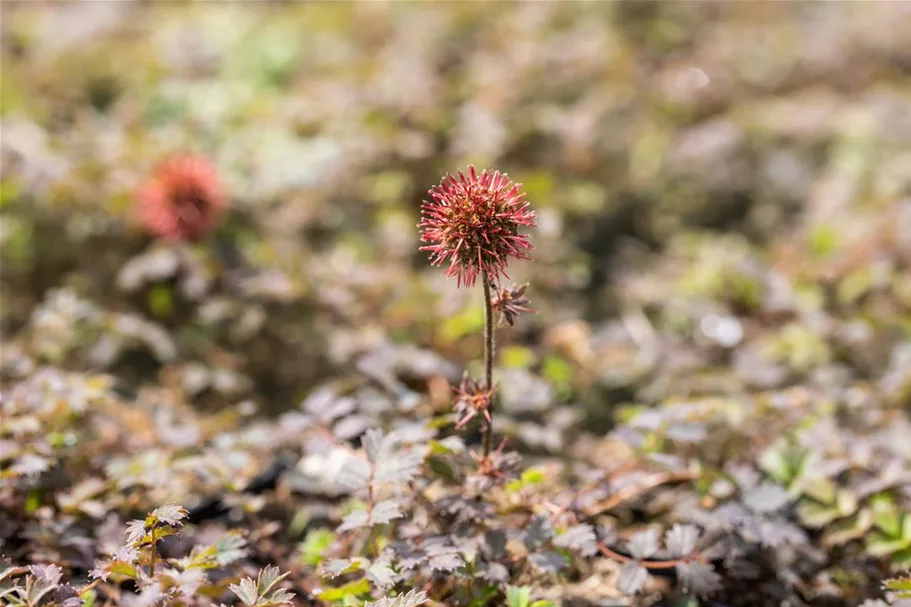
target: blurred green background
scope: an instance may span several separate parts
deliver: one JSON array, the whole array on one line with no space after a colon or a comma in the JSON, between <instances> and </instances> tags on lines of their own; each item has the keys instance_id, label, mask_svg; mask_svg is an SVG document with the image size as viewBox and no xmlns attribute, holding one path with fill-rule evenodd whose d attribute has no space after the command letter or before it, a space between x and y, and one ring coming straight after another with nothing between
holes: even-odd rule
<instances>
[{"instance_id":1,"label":"blurred green background","mask_svg":"<svg viewBox=\"0 0 911 607\"><path fill-rule=\"evenodd\" d=\"M503 170L522 184L539 216L533 263L512 264L513 279L531 282L530 296L539 313L502 335L499 364L527 391L514 400L580 400L600 420L611 404L785 382L838 359L864 369L887 368L895 342L908 339L911 167L911 3L486 2L390 3L124 2L2 2L2 180L0 192L4 356L22 354L68 367L108 369L124 380L177 386L203 407L248 402L274 413L292 407L319 381L344 374L354 365L382 380L391 365L437 368L437 353L457 366L478 364L482 315L479 292L459 291L417 251L418 208L428 188L467 163ZM159 160L184 149L207 154L223 172L232 210L210 242L183 248L154 242L138 228L132 214L135 189ZM836 348L828 338L861 316L881 346ZM888 287L888 306L862 298Z\"/></svg>"}]
</instances>

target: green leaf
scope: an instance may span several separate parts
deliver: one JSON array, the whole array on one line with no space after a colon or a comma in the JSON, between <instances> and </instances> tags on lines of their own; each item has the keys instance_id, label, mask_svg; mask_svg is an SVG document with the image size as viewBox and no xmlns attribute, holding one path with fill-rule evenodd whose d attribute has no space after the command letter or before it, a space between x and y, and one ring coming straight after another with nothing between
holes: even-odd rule
<instances>
[{"instance_id":1,"label":"green leaf","mask_svg":"<svg viewBox=\"0 0 911 607\"><path fill-rule=\"evenodd\" d=\"M840 545L859 538L863 537L873 524L871 512L866 508L859 511L856 516L846 520L835 523L832 527L828 528L822 539L823 546L833 546Z\"/></svg>"},{"instance_id":2,"label":"green leaf","mask_svg":"<svg viewBox=\"0 0 911 607\"><path fill-rule=\"evenodd\" d=\"M367 594L371 591L371 584L367 578L361 578L361 579L350 582L340 587L326 589L318 595L318 598L324 601L341 601L348 597L358 597Z\"/></svg>"},{"instance_id":3,"label":"green leaf","mask_svg":"<svg viewBox=\"0 0 911 607\"><path fill-rule=\"evenodd\" d=\"M903 578L894 578L886 581L884 585L886 589L896 591L911 591L911 577L907 577Z\"/></svg>"},{"instance_id":4,"label":"green leaf","mask_svg":"<svg viewBox=\"0 0 911 607\"><path fill-rule=\"evenodd\" d=\"M245 604L252 607L257 602L258 596L256 586L252 579L248 577L240 580L238 584L234 584L230 585L230 590Z\"/></svg>"},{"instance_id":5,"label":"green leaf","mask_svg":"<svg viewBox=\"0 0 911 607\"><path fill-rule=\"evenodd\" d=\"M764 451L759 458L760 467L777 482L788 487L799 476L807 456L806 451L792 446L780 439Z\"/></svg>"},{"instance_id":6,"label":"green leaf","mask_svg":"<svg viewBox=\"0 0 911 607\"><path fill-rule=\"evenodd\" d=\"M148 292L148 302L149 308L153 315L159 318L169 318L173 312L174 306L172 288L168 285L160 284L155 286Z\"/></svg>"},{"instance_id":7,"label":"green leaf","mask_svg":"<svg viewBox=\"0 0 911 607\"><path fill-rule=\"evenodd\" d=\"M891 560L892 569L898 571L903 571L911 568L911 546L893 554ZM911 596L907 597L911 599Z\"/></svg>"},{"instance_id":8,"label":"green leaf","mask_svg":"<svg viewBox=\"0 0 911 607\"><path fill-rule=\"evenodd\" d=\"M909 542L901 538L891 537L880 532L874 532L868 538L866 549L867 553L877 557L889 555L905 549L909 547Z\"/></svg>"},{"instance_id":9,"label":"green leaf","mask_svg":"<svg viewBox=\"0 0 911 607\"><path fill-rule=\"evenodd\" d=\"M466 336L476 334L482 330L484 325L484 311L482 306L470 306L453 316L444 321L441 328L441 338L445 341L452 342Z\"/></svg>"},{"instance_id":10,"label":"green leaf","mask_svg":"<svg viewBox=\"0 0 911 607\"><path fill-rule=\"evenodd\" d=\"M856 302L873 288L874 284L874 277L872 271L868 268L861 268L847 275L838 285L836 295L837 301L842 305L850 305Z\"/></svg>"},{"instance_id":11,"label":"green leaf","mask_svg":"<svg viewBox=\"0 0 911 607\"><path fill-rule=\"evenodd\" d=\"M272 591L273 587L290 574L286 572L287 573L282 574L277 566L268 566L260 571L257 581L257 586L260 596L266 596Z\"/></svg>"},{"instance_id":12,"label":"green leaf","mask_svg":"<svg viewBox=\"0 0 911 607\"><path fill-rule=\"evenodd\" d=\"M898 598L911 598L911 575L907 576L899 577L886 580L883 585L886 590L898 593Z\"/></svg>"},{"instance_id":13,"label":"green leaf","mask_svg":"<svg viewBox=\"0 0 911 607\"><path fill-rule=\"evenodd\" d=\"M350 572L362 570L370 565L370 561L363 557L354 557L349 559L333 559L324 563L323 568L325 574L333 578Z\"/></svg>"},{"instance_id":14,"label":"green leaf","mask_svg":"<svg viewBox=\"0 0 911 607\"><path fill-rule=\"evenodd\" d=\"M797 505L797 514L803 524L812 527L822 527L835 520L840 518L841 514L837 508L831 505L824 504L811 499L805 498Z\"/></svg>"},{"instance_id":15,"label":"green leaf","mask_svg":"<svg viewBox=\"0 0 911 607\"><path fill-rule=\"evenodd\" d=\"M541 367L541 374L546 380L552 384L559 393L568 393L572 390L573 374L573 368L563 357L556 355L549 355L543 359Z\"/></svg>"},{"instance_id":16,"label":"green leaf","mask_svg":"<svg viewBox=\"0 0 911 607\"><path fill-rule=\"evenodd\" d=\"M800 484L802 492L817 501L826 504L834 504L836 497L837 486L830 479L817 477L804 479Z\"/></svg>"},{"instance_id":17,"label":"green leaf","mask_svg":"<svg viewBox=\"0 0 911 607\"><path fill-rule=\"evenodd\" d=\"M97 591L93 589L82 595L81 594L82 602L82 607L96 607Z\"/></svg>"},{"instance_id":18,"label":"green leaf","mask_svg":"<svg viewBox=\"0 0 911 607\"><path fill-rule=\"evenodd\" d=\"M898 508L891 496L887 494L881 494L874 497L871 502L874 524L887 535L891 537L898 537L901 533L901 520Z\"/></svg>"},{"instance_id":19,"label":"green leaf","mask_svg":"<svg viewBox=\"0 0 911 607\"><path fill-rule=\"evenodd\" d=\"M508 346L501 349L500 356L500 361L503 366L507 368L528 368L534 364L536 358L534 352L528 348L520 346Z\"/></svg>"},{"instance_id":20,"label":"green leaf","mask_svg":"<svg viewBox=\"0 0 911 607\"><path fill-rule=\"evenodd\" d=\"M443 458L435 456L430 456L427 460L428 464L432 471L438 475L451 480L456 480L456 470L450 462Z\"/></svg>"},{"instance_id":21,"label":"green leaf","mask_svg":"<svg viewBox=\"0 0 911 607\"><path fill-rule=\"evenodd\" d=\"M813 255L820 258L825 257L837 249L839 238L839 232L832 226L823 224L815 227L810 234L810 247Z\"/></svg>"},{"instance_id":22,"label":"green leaf","mask_svg":"<svg viewBox=\"0 0 911 607\"><path fill-rule=\"evenodd\" d=\"M851 490L844 488L839 490L836 495L836 507L841 517L853 514L857 509L858 505L856 497Z\"/></svg>"},{"instance_id":23,"label":"green leaf","mask_svg":"<svg viewBox=\"0 0 911 607\"><path fill-rule=\"evenodd\" d=\"M223 536L213 545L215 562L221 566L229 564L238 560L247 554L246 547L247 541L240 532L232 531Z\"/></svg>"},{"instance_id":24,"label":"green leaf","mask_svg":"<svg viewBox=\"0 0 911 607\"><path fill-rule=\"evenodd\" d=\"M335 535L331 530L324 528L310 530L300 546L300 558L301 562L314 567L320 564L324 559L324 555L328 549L335 540Z\"/></svg>"},{"instance_id":25,"label":"green leaf","mask_svg":"<svg viewBox=\"0 0 911 607\"><path fill-rule=\"evenodd\" d=\"M110 564L107 569L111 574L122 575L133 579L137 579L139 574L136 568L132 564L120 561L117 561Z\"/></svg>"},{"instance_id":26,"label":"green leaf","mask_svg":"<svg viewBox=\"0 0 911 607\"><path fill-rule=\"evenodd\" d=\"M531 588L528 586L523 586L519 587L515 586L508 586L506 590L507 607L529 607L530 601Z\"/></svg>"},{"instance_id":27,"label":"green leaf","mask_svg":"<svg viewBox=\"0 0 911 607\"><path fill-rule=\"evenodd\" d=\"M507 484L507 490L514 493L519 491L529 486L540 484L545 478L545 474L543 470L539 468L529 468L522 473L520 478L512 481Z\"/></svg>"}]
</instances>

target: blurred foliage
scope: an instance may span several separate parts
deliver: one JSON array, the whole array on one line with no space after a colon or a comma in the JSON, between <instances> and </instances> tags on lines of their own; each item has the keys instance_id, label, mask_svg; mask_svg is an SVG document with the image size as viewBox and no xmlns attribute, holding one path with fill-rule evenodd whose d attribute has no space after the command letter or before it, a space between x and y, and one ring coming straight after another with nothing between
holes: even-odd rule
<instances>
[{"instance_id":1,"label":"blurred foliage","mask_svg":"<svg viewBox=\"0 0 911 607\"><path fill-rule=\"evenodd\" d=\"M4 1L0 34L0 358L0 550L13 564L0 566L0 592L21 604L153 604L152 586L178 605L230 601L233 583L248 605L288 600L295 604L466 605L858 605L901 604L911 557L911 199L911 12L905 3L185 3ZM464 441L454 434L450 395L464 368L479 371L483 314L478 292L458 291L417 252L417 210L429 186L469 162L510 172L539 214L533 261L510 269L538 312L499 332L497 433L509 437L502 464L518 467L472 499L474 427ZM210 240L190 245L158 243L139 229L133 207L136 189L161 159L186 149L209 156L222 173L232 208ZM122 550L125 521L177 502L189 510L181 535L161 540L162 565L152 580L147 547L121 556L118 577L74 598L87 573ZM410 462L407 477L376 489L339 482L342 470L365 460L367 431L377 427L396 437L391 453ZM674 525L698 526L703 561L686 561L662 577L630 550L669 552ZM234 528L245 529L243 551L209 568L229 546ZM595 541L634 556L624 565L594 549ZM696 597L715 575L722 586L709 602Z\"/></svg>"}]
</instances>

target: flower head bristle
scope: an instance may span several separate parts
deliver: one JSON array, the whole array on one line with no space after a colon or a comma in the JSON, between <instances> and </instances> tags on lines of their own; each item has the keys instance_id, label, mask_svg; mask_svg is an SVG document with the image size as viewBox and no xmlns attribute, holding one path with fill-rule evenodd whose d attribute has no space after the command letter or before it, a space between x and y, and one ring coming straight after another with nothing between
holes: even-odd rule
<instances>
[{"instance_id":1,"label":"flower head bristle","mask_svg":"<svg viewBox=\"0 0 911 607\"><path fill-rule=\"evenodd\" d=\"M145 228L156 236L173 240L196 241L208 234L215 226L226 205L220 180L216 169L208 159L201 156L185 154L170 158L158 166L148 180L138 191L138 219Z\"/></svg>"},{"instance_id":2,"label":"flower head bristle","mask_svg":"<svg viewBox=\"0 0 911 607\"><path fill-rule=\"evenodd\" d=\"M420 250L429 251L432 265L440 265L448 261L449 266L445 273L448 277L457 276L458 286L472 286L481 272L485 273L493 283L498 283L500 275L506 276L507 257L523 260L531 259L526 252L532 249L528 236L517 233L520 226L536 227L536 217L520 189L521 184L513 184L505 173L483 170L479 175L473 166L469 166L467 175L460 170L457 177L447 174L439 184L430 190L430 199L421 206L422 218L418 225L421 231L421 242L429 243Z\"/></svg>"}]
</instances>

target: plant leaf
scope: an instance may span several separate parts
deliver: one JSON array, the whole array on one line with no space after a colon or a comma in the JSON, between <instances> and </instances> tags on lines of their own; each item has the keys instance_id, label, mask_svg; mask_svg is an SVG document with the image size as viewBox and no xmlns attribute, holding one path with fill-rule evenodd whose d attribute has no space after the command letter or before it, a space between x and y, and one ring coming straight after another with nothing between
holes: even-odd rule
<instances>
[{"instance_id":1,"label":"plant leaf","mask_svg":"<svg viewBox=\"0 0 911 607\"><path fill-rule=\"evenodd\" d=\"M621 567L617 583L619 590L625 594L636 594L643 588L649 576L648 571L636 561L631 561L626 563Z\"/></svg>"},{"instance_id":2,"label":"plant leaf","mask_svg":"<svg viewBox=\"0 0 911 607\"><path fill-rule=\"evenodd\" d=\"M593 556L597 551L597 541L594 529L591 525L585 524L580 524L569 528L566 532L556 537L552 542L555 546L579 552L583 556Z\"/></svg>"},{"instance_id":3,"label":"plant leaf","mask_svg":"<svg viewBox=\"0 0 911 607\"><path fill-rule=\"evenodd\" d=\"M667 531L665 538L665 544L667 549L673 557L678 558L692 554L696 547L699 537L699 531L695 526L689 525L675 524L673 528Z\"/></svg>"},{"instance_id":4,"label":"plant leaf","mask_svg":"<svg viewBox=\"0 0 911 607\"><path fill-rule=\"evenodd\" d=\"M635 534L629 544L630 553L637 559L644 559L653 555L659 549L659 534L657 530L653 529L649 529Z\"/></svg>"},{"instance_id":5,"label":"plant leaf","mask_svg":"<svg viewBox=\"0 0 911 607\"><path fill-rule=\"evenodd\" d=\"M678 579L683 587L689 592L701 597L704 597L721 588L721 576L714 571L710 565L696 561L679 563L676 568Z\"/></svg>"},{"instance_id":6,"label":"plant leaf","mask_svg":"<svg viewBox=\"0 0 911 607\"><path fill-rule=\"evenodd\" d=\"M416 607L427 602L426 592L413 589L407 593L393 598L385 597L375 602L367 602L364 607Z\"/></svg>"},{"instance_id":7,"label":"plant leaf","mask_svg":"<svg viewBox=\"0 0 911 607\"><path fill-rule=\"evenodd\" d=\"M557 552L548 550L543 552L534 553L528 557L529 562L539 570L549 573L557 573L568 565L566 558Z\"/></svg>"}]
</instances>

